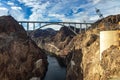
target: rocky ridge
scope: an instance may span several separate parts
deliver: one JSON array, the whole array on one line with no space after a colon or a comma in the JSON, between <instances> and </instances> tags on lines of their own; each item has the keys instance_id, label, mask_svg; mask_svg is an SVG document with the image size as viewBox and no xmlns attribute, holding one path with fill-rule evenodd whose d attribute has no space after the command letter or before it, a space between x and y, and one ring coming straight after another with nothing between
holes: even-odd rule
<instances>
[{"instance_id":1,"label":"rocky ridge","mask_svg":"<svg viewBox=\"0 0 120 80\"><path fill-rule=\"evenodd\" d=\"M38 36L38 41L36 42L40 48L41 48L51 53L53 53L57 55L63 55L61 54L60 54L63 48L64 50L65 46L69 44L69 43L75 35L73 32L66 27L63 27L58 31L57 32L54 36L47 37L43 39L44 38L39 38ZM34 38L36 39L32 39L36 41L37 38Z\"/></svg>"},{"instance_id":2,"label":"rocky ridge","mask_svg":"<svg viewBox=\"0 0 120 80\"><path fill-rule=\"evenodd\" d=\"M103 54L102 60L100 62L100 56L99 45L100 40L99 35L100 37L99 32L103 30L120 30L120 28L118 24L120 20L120 15L112 15L114 16L109 16L101 20L100 20L93 24L89 30L83 34L80 34L76 36L71 40L74 42L70 43L74 46L72 47L68 47L68 48L72 54L69 54L69 52L68 52L68 56L72 55L71 60L69 59L70 57L67 58L70 60L68 65L67 68L67 73L66 80L119 80L120 78L120 59L120 55L119 57L120 49L119 51L118 46L112 46L101 54ZM106 25L106 23L110 25L111 26ZM73 63L74 61L74 65Z\"/></svg>"},{"instance_id":3,"label":"rocky ridge","mask_svg":"<svg viewBox=\"0 0 120 80\"><path fill-rule=\"evenodd\" d=\"M1 16L0 19L0 80L28 80L33 77L39 77L41 79L43 78L47 69L47 61L46 56L42 50L38 47L37 46L27 35L26 31L24 30L22 26L20 26L16 20L15 20L10 16Z\"/></svg>"}]
</instances>

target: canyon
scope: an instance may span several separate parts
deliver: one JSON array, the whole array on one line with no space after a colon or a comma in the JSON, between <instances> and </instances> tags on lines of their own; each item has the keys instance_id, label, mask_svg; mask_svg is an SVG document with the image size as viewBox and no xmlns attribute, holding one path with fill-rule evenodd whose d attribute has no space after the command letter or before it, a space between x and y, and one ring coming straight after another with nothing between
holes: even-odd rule
<instances>
[{"instance_id":1,"label":"canyon","mask_svg":"<svg viewBox=\"0 0 120 80\"><path fill-rule=\"evenodd\" d=\"M119 25L120 18L120 14L116 15L113 15L109 16L97 21L90 26L86 31L82 31L82 33L75 34L70 30L66 27L64 26L58 31L56 31L52 29L47 29L43 30L39 29L32 31L26 32L23 27L23 26L19 25L18 23L13 17L9 16L4 16L0 17L0 72L1 70L0 76L0 80L32 80L36 79L37 80L37 78L41 80L46 79L44 80L49 80L49 74L48 76L47 70L50 74L50 68L55 69L62 71L64 69L63 73L59 74L59 75L63 74L64 78L61 77L61 79L70 80L120 80L120 52L119 45L112 45L101 53L102 54L102 58L100 60L100 32L103 31L119 31L120 29L120 23ZM53 68L53 65L50 64L53 64L58 65L58 63L63 64L65 68L61 69L61 67L57 66L57 68ZM55 57L50 57L50 55L54 56ZM57 76L56 79L58 79Z\"/></svg>"},{"instance_id":2,"label":"canyon","mask_svg":"<svg viewBox=\"0 0 120 80\"><path fill-rule=\"evenodd\" d=\"M73 33L68 29L65 28L67 27L62 27L56 34L54 37L53 35L49 41L44 41L44 43L38 41L38 46L42 48L48 52L57 56L58 57L60 57L62 61L67 67L67 69L66 80L119 80L120 78L120 57L119 52L120 54L119 46L112 45L102 53L102 60L100 60L100 32L103 31L111 31L120 30L120 26L119 23L120 19L120 15L119 14L117 15L111 15L95 22L96 23L93 23L91 27L85 32L79 33L81 34L76 35ZM42 45L44 46L41 46Z\"/></svg>"}]
</instances>

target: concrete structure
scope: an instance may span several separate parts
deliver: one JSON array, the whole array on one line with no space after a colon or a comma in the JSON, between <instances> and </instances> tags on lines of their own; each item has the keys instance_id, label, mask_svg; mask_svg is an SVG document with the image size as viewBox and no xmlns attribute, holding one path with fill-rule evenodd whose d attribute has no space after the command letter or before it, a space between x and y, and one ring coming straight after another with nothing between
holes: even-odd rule
<instances>
[{"instance_id":1,"label":"concrete structure","mask_svg":"<svg viewBox=\"0 0 120 80\"><path fill-rule=\"evenodd\" d=\"M112 45L115 45L120 46L120 30L115 30L117 31L101 31L100 34L100 61L102 57L102 52L108 48Z\"/></svg>"},{"instance_id":2,"label":"concrete structure","mask_svg":"<svg viewBox=\"0 0 120 80\"><path fill-rule=\"evenodd\" d=\"M70 30L73 31L74 33L77 34L77 32L76 29L79 29L79 33L81 33L82 32L82 30L86 31L92 25L92 23L86 23L86 22L85 23L79 23L79 22L45 22L43 21L43 22L40 22L40 21L18 21L20 25L22 25L22 26L26 27L26 30L29 31L30 30L30 26L32 26L33 29L32 30L35 30L39 28L43 28L43 27L49 26L49 25L59 25L62 26L62 27L65 26L65 27L68 27ZM71 28L70 26L74 27L74 29ZM37 26L38 26L38 27ZM36 28L37 27L37 28Z\"/></svg>"}]
</instances>

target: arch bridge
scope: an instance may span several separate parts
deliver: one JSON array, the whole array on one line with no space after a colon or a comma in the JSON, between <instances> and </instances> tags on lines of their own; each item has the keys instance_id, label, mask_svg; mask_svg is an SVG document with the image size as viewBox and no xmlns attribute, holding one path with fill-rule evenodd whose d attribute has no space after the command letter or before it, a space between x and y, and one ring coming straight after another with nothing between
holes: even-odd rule
<instances>
[{"instance_id":1,"label":"arch bridge","mask_svg":"<svg viewBox=\"0 0 120 80\"><path fill-rule=\"evenodd\" d=\"M48 22L34 21L18 21L20 25L24 26L24 28L25 26L27 31L32 30L40 29L41 28L51 25L59 25L63 27L64 26L68 28L76 34L78 33L76 32L78 29L80 34L83 30L86 31L92 24L93 23L88 23L84 22L86 23L72 22ZM72 25L73 28L71 28ZM32 28L32 29L31 30L31 28Z\"/></svg>"}]
</instances>

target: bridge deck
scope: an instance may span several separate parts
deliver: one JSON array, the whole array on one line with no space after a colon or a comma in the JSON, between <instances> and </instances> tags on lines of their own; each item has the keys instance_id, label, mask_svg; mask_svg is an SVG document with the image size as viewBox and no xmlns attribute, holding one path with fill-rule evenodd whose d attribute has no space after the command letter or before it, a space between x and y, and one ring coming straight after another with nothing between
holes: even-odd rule
<instances>
[{"instance_id":1,"label":"bridge deck","mask_svg":"<svg viewBox=\"0 0 120 80\"><path fill-rule=\"evenodd\" d=\"M71 24L93 24L91 23L86 23L74 22L49 22L45 21L47 22L41 21L17 21L20 23L58 23Z\"/></svg>"}]
</instances>

